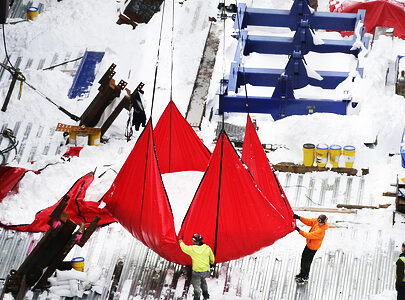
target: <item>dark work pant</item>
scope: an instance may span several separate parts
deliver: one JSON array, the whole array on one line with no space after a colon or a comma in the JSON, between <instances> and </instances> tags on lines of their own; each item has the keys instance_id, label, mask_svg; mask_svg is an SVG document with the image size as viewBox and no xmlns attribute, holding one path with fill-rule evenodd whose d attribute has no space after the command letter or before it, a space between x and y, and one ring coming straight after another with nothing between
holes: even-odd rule
<instances>
[{"instance_id":1,"label":"dark work pant","mask_svg":"<svg viewBox=\"0 0 405 300\"><path fill-rule=\"evenodd\" d=\"M308 278L310 270L311 265L315 254L317 251L318 250L312 250L310 249L306 246L303 251L302 253L301 262L301 267L300 276L303 278Z\"/></svg>"},{"instance_id":2,"label":"dark work pant","mask_svg":"<svg viewBox=\"0 0 405 300\"><path fill-rule=\"evenodd\" d=\"M192 275L191 282L193 286L194 290L194 299L200 299L201 291L202 290L203 295L204 299L208 299L209 298L208 289L206 281L206 278L208 278L210 274L209 270L204 272L200 272L192 271Z\"/></svg>"},{"instance_id":3,"label":"dark work pant","mask_svg":"<svg viewBox=\"0 0 405 300\"><path fill-rule=\"evenodd\" d=\"M397 288L397 292L398 292L397 296L397 300L405 300L405 286L401 286Z\"/></svg>"}]
</instances>

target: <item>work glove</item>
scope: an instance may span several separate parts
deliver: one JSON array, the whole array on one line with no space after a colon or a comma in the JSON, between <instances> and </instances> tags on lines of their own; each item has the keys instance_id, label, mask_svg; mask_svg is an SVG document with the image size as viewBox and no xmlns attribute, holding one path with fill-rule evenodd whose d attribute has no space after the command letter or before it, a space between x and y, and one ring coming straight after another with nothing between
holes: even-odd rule
<instances>
[{"instance_id":1,"label":"work glove","mask_svg":"<svg viewBox=\"0 0 405 300\"><path fill-rule=\"evenodd\" d=\"M295 229L297 232L301 232L300 231L299 227L295 227Z\"/></svg>"},{"instance_id":2,"label":"work glove","mask_svg":"<svg viewBox=\"0 0 405 300\"><path fill-rule=\"evenodd\" d=\"M300 216L296 214L295 215L294 213L293 218L296 219L300 220Z\"/></svg>"}]
</instances>

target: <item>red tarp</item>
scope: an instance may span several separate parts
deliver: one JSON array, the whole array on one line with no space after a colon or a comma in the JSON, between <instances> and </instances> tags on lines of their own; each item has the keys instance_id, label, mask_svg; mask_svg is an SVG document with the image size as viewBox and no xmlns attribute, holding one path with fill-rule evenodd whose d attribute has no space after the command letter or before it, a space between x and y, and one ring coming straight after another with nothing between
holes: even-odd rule
<instances>
[{"instance_id":1,"label":"red tarp","mask_svg":"<svg viewBox=\"0 0 405 300\"><path fill-rule=\"evenodd\" d=\"M164 258L175 263L186 264L190 264L190 258L182 252L178 244L176 236L173 216L169 202L164 188L155 153L151 121L149 121L134 147L109 190L103 198L107 209L130 233L148 247Z\"/></svg>"},{"instance_id":2,"label":"red tarp","mask_svg":"<svg viewBox=\"0 0 405 300\"><path fill-rule=\"evenodd\" d=\"M99 216L101 219L97 225L105 225L116 221L113 219L105 209L98 209L99 203L97 202L84 201L86 191L88 187L94 179L94 173L91 172L85 175L78 180L66 194L70 196L67 207L64 209L69 213L69 218L78 224L82 221L87 227L95 216ZM48 222L50 218L50 215L62 199L55 204L37 213L34 222L28 225L5 225L0 223L0 226L19 231L38 232L46 232L49 228Z\"/></svg>"},{"instance_id":3,"label":"red tarp","mask_svg":"<svg viewBox=\"0 0 405 300\"><path fill-rule=\"evenodd\" d=\"M25 174L26 172L31 171L21 168L12 167L6 166L0 166L0 202L2 202L3 198L10 192L17 192L18 184L21 179Z\"/></svg>"},{"instance_id":4,"label":"red tarp","mask_svg":"<svg viewBox=\"0 0 405 300\"><path fill-rule=\"evenodd\" d=\"M210 151L204 145L191 127L181 114L172 100L171 100L160 118L154 130L154 134L157 156L160 170L162 174L183 171L205 171L207 167L210 156Z\"/></svg>"},{"instance_id":5,"label":"red tarp","mask_svg":"<svg viewBox=\"0 0 405 300\"><path fill-rule=\"evenodd\" d=\"M378 1L371 1L359 2L347 0L348 1L338 0L330 1L330 12L356 13L360 9L366 9L365 22L366 32L373 34L375 26L391 27L395 27L394 35L402 39L405 39L405 4L394 0ZM344 32L341 34L348 35L353 33Z\"/></svg>"},{"instance_id":6,"label":"red tarp","mask_svg":"<svg viewBox=\"0 0 405 300\"><path fill-rule=\"evenodd\" d=\"M253 178L243 165L233 147L230 143L226 134L222 133L213 152L208 168L190 207L178 236L183 237L186 244L192 244L191 238L194 233L199 233L204 237L204 242L211 247L216 255L216 262L222 262L243 257L271 244L293 231L294 227L282 215L266 198L256 187Z\"/></svg>"},{"instance_id":7,"label":"red tarp","mask_svg":"<svg viewBox=\"0 0 405 300\"><path fill-rule=\"evenodd\" d=\"M252 175L258 187L266 197L278 210L289 223L295 222L293 218L293 212L285 194L275 174L270 165L259 139L253 124L249 115L247 117L246 129L243 146L242 157L243 162L245 163Z\"/></svg>"}]
</instances>

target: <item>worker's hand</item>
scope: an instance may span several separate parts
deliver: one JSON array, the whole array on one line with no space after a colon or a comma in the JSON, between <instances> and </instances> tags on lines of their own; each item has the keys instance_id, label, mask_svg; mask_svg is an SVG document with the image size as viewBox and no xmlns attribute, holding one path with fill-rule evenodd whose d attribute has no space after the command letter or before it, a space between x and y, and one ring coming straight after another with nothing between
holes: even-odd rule
<instances>
[{"instance_id":1,"label":"worker's hand","mask_svg":"<svg viewBox=\"0 0 405 300\"><path fill-rule=\"evenodd\" d=\"M296 214L295 215L294 213L293 218L296 219L300 220L300 216Z\"/></svg>"},{"instance_id":2,"label":"worker's hand","mask_svg":"<svg viewBox=\"0 0 405 300\"><path fill-rule=\"evenodd\" d=\"M297 232L301 232L300 231L299 227L295 227L295 229Z\"/></svg>"},{"instance_id":3,"label":"worker's hand","mask_svg":"<svg viewBox=\"0 0 405 300\"><path fill-rule=\"evenodd\" d=\"M184 240L181 238L179 240L178 238L178 243L180 243Z\"/></svg>"}]
</instances>

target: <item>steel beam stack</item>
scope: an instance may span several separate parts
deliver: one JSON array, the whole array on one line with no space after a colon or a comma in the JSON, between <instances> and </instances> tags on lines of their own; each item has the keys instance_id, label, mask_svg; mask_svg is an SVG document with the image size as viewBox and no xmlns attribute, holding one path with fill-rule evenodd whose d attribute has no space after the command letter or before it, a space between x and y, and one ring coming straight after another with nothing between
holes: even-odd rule
<instances>
[{"instance_id":1,"label":"steel beam stack","mask_svg":"<svg viewBox=\"0 0 405 300\"><path fill-rule=\"evenodd\" d=\"M322 79L316 78L308 72L304 56L310 52L325 53L343 53L358 56L361 48L368 48L370 38L364 35L365 31L364 25L365 11L360 9L357 14L320 12L314 12L309 6L307 0L295 0L290 10L261 9L247 8L245 3L239 3L237 17L234 24L235 32L234 37L238 39L238 43L233 63L232 63L228 80L221 79L219 97L219 114L226 112L247 112L247 101L246 96L236 96L240 87L246 84L257 86L275 87L272 97L257 97L252 95L248 96L249 113L270 113L275 121L290 115L302 115L317 112L328 112L345 115L350 101L355 108L356 103L347 98L340 101L328 99L296 99L294 95L294 89L299 89L308 85L320 87L324 89L334 89L349 76L349 72L323 71L315 71ZM244 68L241 56L249 55L254 52L261 54L267 54L290 55L285 69ZM250 35L246 28L249 26L286 27L296 31L293 37L283 37ZM352 40L320 40L315 38L313 29L354 31ZM357 65L357 71L361 77L363 70Z\"/></svg>"}]
</instances>

